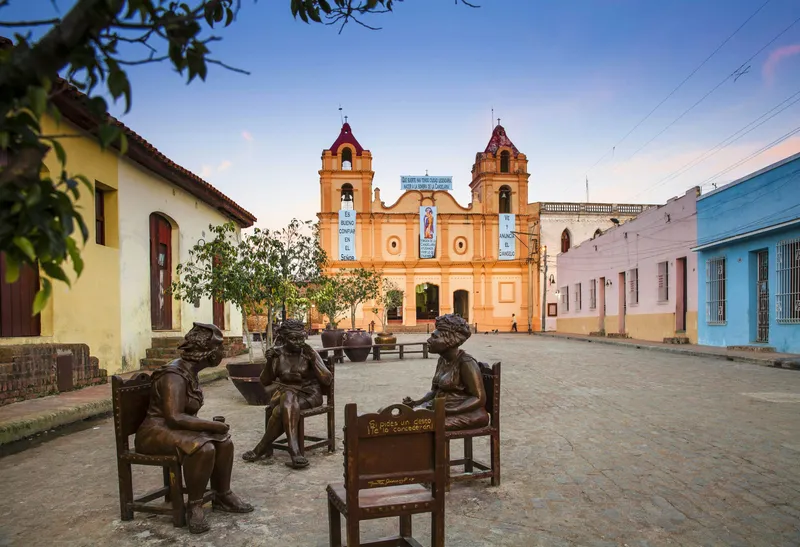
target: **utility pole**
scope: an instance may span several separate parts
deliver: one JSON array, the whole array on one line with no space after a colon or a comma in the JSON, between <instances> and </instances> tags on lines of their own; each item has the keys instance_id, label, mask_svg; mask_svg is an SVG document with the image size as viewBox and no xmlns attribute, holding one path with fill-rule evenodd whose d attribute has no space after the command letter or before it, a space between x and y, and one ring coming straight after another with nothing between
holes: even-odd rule
<instances>
[{"instance_id":1,"label":"utility pole","mask_svg":"<svg viewBox=\"0 0 800 547\"><path fill-rule=\"evenodd\" d=\"M532 275L533 253L533 233L529 234L528 257L528 330L528 334L532 334L533 303L533 280Z\"/></svg>"},{"instance_id":2,"label":"utility pole","mask_svg":"<svg viewBox=\"0 0 800 547\"><path fill-rule=\"evenodd\" d=\"M547 248L545 245L543 248L542 262L543 260L543 269L542 288L541 286L542 294L541 324L541 332L545 333L546 314L547 300L546 296L547 288Z\"/></svg>"}]
</instances>

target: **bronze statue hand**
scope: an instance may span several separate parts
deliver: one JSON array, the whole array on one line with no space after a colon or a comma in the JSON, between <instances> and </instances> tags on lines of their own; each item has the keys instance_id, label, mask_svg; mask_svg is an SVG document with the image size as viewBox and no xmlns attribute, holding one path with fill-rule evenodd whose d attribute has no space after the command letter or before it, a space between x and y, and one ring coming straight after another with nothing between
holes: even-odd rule
<instances>
[{"instance_id":1,"label":"bronze statue hand","mask_svg":"<svg viewBox=\"0 0 800 547\"><path fill-rule=\"evenodd\" d=\"M416 403L412 398L408 397L404 397L402 401L402 404L413 407L416 406Z\"/></svg>"},{"instance_id":2,"label":"bronze statue hand","mask_svg":"<svg viewBox=\"0 0 800 547\"><path fill-rule=\"evenodd\" d=\"M230 427L227 423L215 421L210 422L211 426L206 429L209 431L215 433L225 434L229 432Z\"/></svg>"}]
</instances>

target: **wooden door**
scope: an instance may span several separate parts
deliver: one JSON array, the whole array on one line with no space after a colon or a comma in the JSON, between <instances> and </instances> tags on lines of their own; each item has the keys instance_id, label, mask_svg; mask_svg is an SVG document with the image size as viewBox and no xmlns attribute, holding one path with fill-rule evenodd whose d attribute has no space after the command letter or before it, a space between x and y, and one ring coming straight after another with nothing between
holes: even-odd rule
<instances>
[{"instance_id":1,"label":"wooden door","mask_svg":"<svg viewBox=\"0 0 800 547\"><path fill-rule=\"evenodd\" d=\"M172 330L172 298L169 291L171 284L171 258L172 254L171 245L171 225L163 216L153 213L150 217L150 259L151 281L151 321L153 330Z\"/></svg>"},{"instance_id":2,"label":"wooden door","mask_svg":"<svg viewBox=\"0 0 800 547\"><path fill-rule=\"evenodd\" d=\"M625 272L619 272L618 277L618 288L619 292L618 297L618 328L620 334L624 334L626 326L626 294L627 290L626 281L626 276Z\"/></svg>"},{"instance_id":3,"label":"wooden door","mask_svg":"<svg viewBox=\"0 0 800 547\"><path fill-rule=\"evenodd\" d=\"M676 333L684 333L686 329L687 305L687 258L676 258Z\"/></svg>"},{"instance_id":4,"label":"wooden door","mask_svg":"<svg viewBox=\"0 0 800 547\"><path fill-rule=\"evenodd\" d=\"M595 303L598 308L599 321L598 330L604 333L605 329L605 279L604 277L600 277L597 282L598 283L597 292L600 294L596 297L599 302L597 300Z\"/></svg>"},{"instance_id":5,"label":"wooden door","mask_svg":"<svg viewBox=\"0 0 800 547\"><path fill-rule=\"evenodd\" d=\"M6 270L5 254L0 252L0 337L40 336L40 315L33 316L33 304L34 298L39 289L39 279L38 270L26 265L21 268L19 277L15 283L9 284L5 282Z\"/></svg>"}]
</instances>

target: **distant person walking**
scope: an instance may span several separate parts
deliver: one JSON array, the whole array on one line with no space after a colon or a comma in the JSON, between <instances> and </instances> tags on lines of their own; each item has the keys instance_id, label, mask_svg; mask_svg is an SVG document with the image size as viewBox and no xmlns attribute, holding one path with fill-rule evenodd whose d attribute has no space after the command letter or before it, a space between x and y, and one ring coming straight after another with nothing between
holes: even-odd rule
<instances>
[{"instance_id":1,"label":"distant person walking","mask_svg":"<svg viewBox=\"0 0 800 547\"><path fill-rule=\"evenodd\" d=\"M514 332L518 332L517 322L515 314L512 314L512 331Z\"/></svg>"}]
</instances>

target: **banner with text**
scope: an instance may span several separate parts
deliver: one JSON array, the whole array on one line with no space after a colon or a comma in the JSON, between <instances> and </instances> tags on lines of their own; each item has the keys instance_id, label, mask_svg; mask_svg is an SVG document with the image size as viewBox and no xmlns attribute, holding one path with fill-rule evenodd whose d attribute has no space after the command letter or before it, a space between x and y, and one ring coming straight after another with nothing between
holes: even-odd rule
<instances>
[{"instance_id":1,"label":"banner with text","mask_svg":"<svg viewBox=\"0 0 800 547\"><path fill-rule=\"evenodd\" d=\"M420 258L434 258L436 250L436 206L420 206Z\"/></svg>"},{"instance_id":2,"label":"banner with text","mask_svg":"<svg viewBox=\"0 0 800 547\"><path fill-rule=\"evenodd\" d=\"M401 190L452 190L452 176L429 176L401 176Z\"/></svg>"},{"instance_id":3,"label":"banner with text","mask_svg":"<svg viewBox=\"0 0 800 547\"><path fill-rule=\"evenodd\" d=\"M339 210L339 261L355 261L356 247L356 210Z\"/></svg>"},{"instance_id":4,"label":"banner with text","mask_svg":"<svg viewBox=\"0 0 800 547\"><path fill-rule=\"evenodd\" d=\"M515 214L500 214L499 225L499 260L514 260L516 253L515 235L513 232L515 228Z\"/></svg>"}]
</instances>

